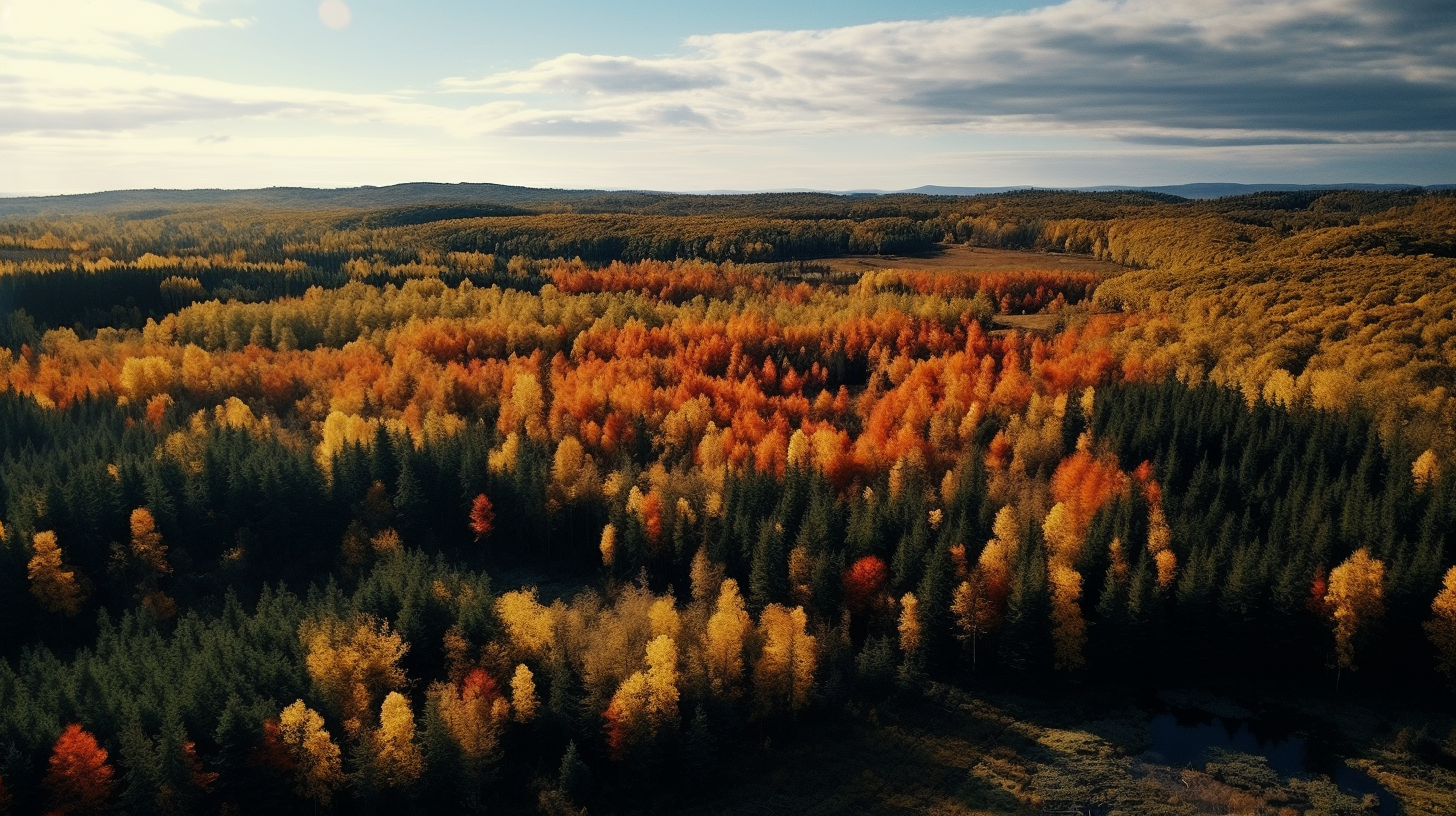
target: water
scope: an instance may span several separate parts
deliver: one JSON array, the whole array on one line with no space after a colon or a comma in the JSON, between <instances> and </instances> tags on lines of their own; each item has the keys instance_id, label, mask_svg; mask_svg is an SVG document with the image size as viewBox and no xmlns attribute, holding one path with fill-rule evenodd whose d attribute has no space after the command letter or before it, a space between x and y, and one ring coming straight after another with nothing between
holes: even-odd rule
<instances>
[{"instance_id":1,"label":"water","mask_svg":"<svg viewBox=\"0 0 1456 816\"><path fill-rule=\"evenodd\" d=\"M1357 798L1372 795L1378 799L1380 816L1398 816L1399 810L1395 798L1366 773L1346 765L1327 741L1294 732L1294 724L1271 719L1250 720L1218 717L1199 711L1174 710L1155 716L1150 725L1152 747L1149 752L1161 764L1202 768L1216 749L1264 757L1271 768L1283 778L1323 775L1331 780L1343 792Z\"/></svg>"}]
</instances>

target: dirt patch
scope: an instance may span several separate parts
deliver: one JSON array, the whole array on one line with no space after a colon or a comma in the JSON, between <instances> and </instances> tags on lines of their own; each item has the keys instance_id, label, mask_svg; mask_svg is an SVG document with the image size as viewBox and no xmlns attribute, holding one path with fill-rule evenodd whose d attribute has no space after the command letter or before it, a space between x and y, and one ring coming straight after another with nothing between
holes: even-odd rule
<instances>
[{"instance_id":1,"label":"dirt patch","mask_svg":"<svg viewBox=\"0 0 1456 816\"><path fill-rule=\"evenodd\" d=\"M992 319L993 324L999 330L1019 330L1024 332L1047 333L1053 333L1061 326L1061 316L1047 313L1029 315L995 315Z\"/></svg>"}]
</instances>

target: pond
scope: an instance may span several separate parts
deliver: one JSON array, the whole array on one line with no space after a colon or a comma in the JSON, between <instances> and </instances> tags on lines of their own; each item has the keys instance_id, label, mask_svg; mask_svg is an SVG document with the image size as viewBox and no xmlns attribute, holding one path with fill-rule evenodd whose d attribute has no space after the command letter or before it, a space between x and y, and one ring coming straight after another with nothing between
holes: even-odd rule
<instances>
[{"instance_id":1,"label":"pond","mask_svg":"<svg viewBox=\"0 0 1456 816\"><path fill-rule=\"evenodd\" d=\"M1309 732L1296 730L1296 724L1275 718L1243 719L1219 717L1200 711L1185 709L1173 709L1155 716L1149 725L1153 746L1144 756L1164 765L1202 768L1217 750L1266 757L1269 767L1284 778L1324 775L1344 793L1359 798L1373 794L1379 801L1378 813L1382 816L1398 816L1399 808L1396 799L1368 774L1346 765L1329 741Z\"/></svg>"}]
</instances>

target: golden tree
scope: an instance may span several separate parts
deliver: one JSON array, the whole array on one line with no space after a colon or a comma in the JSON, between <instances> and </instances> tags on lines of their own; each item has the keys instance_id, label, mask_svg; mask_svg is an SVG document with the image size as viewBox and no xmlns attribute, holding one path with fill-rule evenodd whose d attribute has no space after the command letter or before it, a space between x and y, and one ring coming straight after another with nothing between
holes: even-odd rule
<instances>
[{"instance_id":1,"label":"golden tree","mask_svg":"<svg viewBox=\"0 0 1456 816\"><path fill-rule=\"evenodd\" d=\"M531 722L535 717L539 704L533 674L525 664L518 664L511 680L511 701L513 718L516 722L523 723Z\"/></svg>"},{"instance_id":2,"label":"golden tree","mask_svg":"<svg viewBox=\"0 0 1456 816\"><path fill-rule=\"evenodd\" d=\"M714 613L709 617L703 640L703 657L707 667L710 686L714 694L727 698L737 697L744 672L744 643L751 626L751 621L735 580L730 578L722 581Z\"/></svg>"},{"instance_id":3,"label":"golden tree","mask_svg":"<svg viewBox=\"0 0 1456 816\"><path fill-rule=\"evenodd\" d=\"M1084 663L1083 650L1086 638L1086 624L1082 616L1079 603L1082 589L1082 577L1076 570L1064 563L1054 562L1049 566L1048 581L1051 590L1053 631L1055 664L1056 668L1070 671L1082 667Z\"/></svg>"},{"instance_id":4,"label":"golden tree","mask_svg":"<svg viewBox=\"0 0 1456 816\"><path fill-rule=\"evenodd\" d=\"M906 593L902 598L900 603L901 609L898 625L901 650L907 654L913 654L919 651L922 640L922 628L918 608L918 601L914 593Z\"/></svg>"},{"instance_id":5,"label":"golden tree","mask_svg":"<svg viewBox=\"0 0 1456 816\"><path fill-rule=\"evenodd\" d=\"M397 787L408 785L418 779L423 770L424 762L420 747L415 741L415 717L407 699L398 692L390 692L385 698L381 708L379 729L373 733L374 761L381 780L386 786Z\"/></svg>"},{"instance_id":6,"label":"golden tree","mask_svg":"<svg viewBox=\"0 0 1456 816\"><path fill-rule=\"evenodd\" d=\"M311 679L342 717L345 729L352 735L359 732L379 696L387 691L403 688L406 676L398 664L408 648L399 635L389 630L388 623L360 616L347 622L329 618L307 620L300 627L299 637L306 651L306 666Z\"/></svg>"},{"instance_id":7,"label":"golden tree","mask_svg":"<svg viewBox=\"0 0 1456 816\"><path fill-rule=\"evenodd\" d=\"M468 767L477 773L496 759L501 729L510 715L510 704L500 695L494 679L483 669L475 668L464 677L458 688L451 684L437 683L431 686L428 694L436 704L449 735L459 747Z\"/></svg>"},{"instance_id":8,"label":"golden tree","mask_svg":"<svg viewBox=\"0 0 1456 816\"><path fill-rule=\"evenodd\" d=\"M282 710L279 719L279 730L281 741L294 765L295 790L299 795L312 800L325 807L331 802L334 791L344 782L340 749L325 727L323 718L304 704L301 699Z\"/></svg>"},{"instance_id":9,"label":"golden tree","mask_svg":"<svg viewBox=\"0 0 1456 816\"><path fill-rule=\"evenodd\" d=\"M807 615L801 606L791 610L778 604L769 604L760 615L759 634L764 645L754 668L754 682L760 708L766 712L782 707L795 712L807 703L817 665L816 638L807 634Z\"/></svg>"},{"instance_id":10,"label":"golden tree","mask_svg":"<svg viewBox=\"0 0 1456 816\"><path fill-rule=\"evenodd\" d=\"M1326 599L1333 609L1338 664L1341 669L1355 670L1354 648L1357 640L1364 630L1384 614L1383 587L1385 567L1383 562L1370 556L1368 549L1362 547L1341 564L1330 572Z\"/></svg>"},{"instance_id":11,"label":"golden tree","mask_svg":"<svg viewBox=\"0 0 1456 816\"><path fill-rule=\"evenodd\" d=\"M172 569L167 560L167 548L156 528L156 522L151 512L145 508L137 508L131 512L129 522L131 537L131 553L133 558L143 565L155 575L164 575L172 573Z\"/></svg>"},{"instance_id":12,"label":"golden tree","mask_svg":"<svg viewBox=\"0 0 1456 816\"><path fill-rule=\"evenodd\" d=\"M34 553L28 564L28 573L32 593L47 611L73 616L79 612L84 599L84 592L79 583L75 571L63 562L63 555L53 531L36 532L32 540Z\"/></svg>"},{"instance_id":13,"label":"golden tree","mask_svg":"<svg viewBox=\"0 0 1456 816\"><path fill-rule=\"evenodd\" d=\"M507 592L497 599L494 607L498 617L505 628L512 647L525 656L544 657L555 641L554 626L554 616L551 609L540 604L537 599L537 589Z\"/></svg>"},{"instance_id":14,"label":"golden tree","mask_svg":"<svg viewBox=\"0 0 1456 816\"><path fill-rule=\"evenodd\" d=\"M604 714L608 743L614 757L621 759L633 748L653 742L666 730L675 727L678 719L678 698L677 645L670 636L658 635L646 645L646 670L635 672L624 680L614 694Z\"/></svg>"},{"instance_id":15,"label":"golden tree","mask_svg":"<svg viewBox=\"0 0 1456 816\"><path fill-rule=\"evenodd\" d=\"M1445 575L1442 589L1436 596L1431 606L1433 618L1423 624L1425 630L1437 653L1437 663L1439 670L1451 680L1456 681L1456 567L1452 567Z\"/></svg>"}]
</instances>

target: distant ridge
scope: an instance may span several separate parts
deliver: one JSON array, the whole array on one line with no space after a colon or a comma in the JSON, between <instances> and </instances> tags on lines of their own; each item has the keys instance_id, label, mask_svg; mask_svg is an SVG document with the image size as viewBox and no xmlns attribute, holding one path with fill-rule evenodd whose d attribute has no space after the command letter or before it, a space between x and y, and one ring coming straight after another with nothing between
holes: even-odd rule
<instances>
[{"instance_id":1,"label":"distant ridge","mask_svg":"<svg viewBox=\"0 0 1456 816\"><path fill-rule=\"evenodd\" d=\"M1117 185L1065 188L1055 188L1024 186L1016 187L952 187L927 185L899 192L932 195L965 196L992 194L1023 190L1048 190L1067 189L1079 192L1143 191L1168 194L1190 199L1208 199L1265 192L1279 192L1325 190L1353 190L1386 191L1421 188L1426 189L1456 189L1456 184L1417 185L1413 184L1346 183L1305 185L1293 184L1248 184L1215 182L1157 186L1127 186Z\"/></svg>"},{"instance_id":2,"label":"distant ridge","mask_svg":"<svg viewBox=\"0 0 1456 816\"><path fill-rule=\"evenodd\" d=\"M35 196L0 198L0 215L43 212L67 213L143 207L227 204L308 209L393 207L444 203L505 205L564 203L622 193L614 191L535 188L485 183L462 183L456 184L417 182L380 187L368 186L334 189L283 187L237 190L216 189L172 190L161 189L127 190L56 196Z\"/></svg>"},{"instance_id":3,"label":"distant ridge","mask_svg":"<svg viewBox=\"0 0 1456 816\"><path fill-rule=\"evenodd\" d=\"M172 190L163 189L125 190L54 196L0 196L0 215L67 214L146 208L209 205L226 205L304 209L379 209L447 205L492 205L502 207L568 207L575 204L606 205L642 205L677 197L713 196L790 195L868 197L887 195L973 196L1030 190L1088 192L1143 191L1192 199L1207 199L1272 191L1347 190L1387 191L1418 188L1422 185L1355 183L1303 185L1276 184L1200 183L1143 187L1115 185L1068 188L1021 186L966 187L927 185L900 191L868 190L831 191L802 189L759 190L718 190L683 193L661 191L536 188L488 183L445 183L417 182L378 187L372 186L332 189L280 187L238 190L216 189ZM1456 189L1456 184L1436 184L1423 189Z\"/></svg>"}]
</instances>

